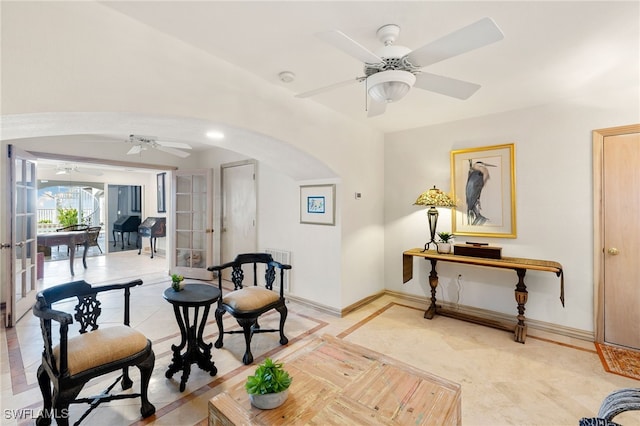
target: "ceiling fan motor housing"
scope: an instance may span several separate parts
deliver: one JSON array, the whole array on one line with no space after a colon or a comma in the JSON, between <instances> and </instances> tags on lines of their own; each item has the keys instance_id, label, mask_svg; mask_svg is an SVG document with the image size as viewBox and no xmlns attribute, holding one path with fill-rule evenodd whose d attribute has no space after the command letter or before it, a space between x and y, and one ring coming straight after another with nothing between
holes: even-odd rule
<instances>
[{"instance_id":1,"label":"ceiling fan motor housing","mask_svg":"<svg viewBox=\"0 0 640 426\"><path fill-rule=\"evenodd\" d=\"M406 59L406 55L408 55L412 50L404 46L398 45L387 44L374 52L378 56L384 61L382 62L373 64L369 63L365 64L364 69L365 75L369 76L381 71L392 70L396 70L407 71L415 74L419 69L419 67L415 67Z\"/></svg>"}]
</instances>

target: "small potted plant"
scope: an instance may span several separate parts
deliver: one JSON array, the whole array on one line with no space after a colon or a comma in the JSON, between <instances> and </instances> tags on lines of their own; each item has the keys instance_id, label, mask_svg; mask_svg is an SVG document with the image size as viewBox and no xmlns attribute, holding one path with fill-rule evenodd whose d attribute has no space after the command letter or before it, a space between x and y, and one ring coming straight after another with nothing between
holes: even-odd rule
<instances>
[{"instance_id":1,"label":"small potted plant","mask_svg":"<svg viewBox=\"0 0 640 426\"><path fill-rule=\"evenodd\" d=\"M438 236L440 240L441 241L436 244L438 253L446 254L451 252L451 242L453 238L453 234L446 232L440 232L439 231Z\"/></svg>"},{"instance_id":2,"label":"small potted plant","mask_svg":"<svg viewBox=\"0 0 640 426\"><path fill-rule=\"evenodd\" d=\"M172 274L171 277L173 290L177 292L182 290L184 286L183 282L184 278L182 275L176 274Z\"/></svg>"},{"instance_id":3,"label":"small potted plant","mask_svg":"<svg viewBox=\"0 0 640 426\"><path fill-rule=\"evenodd\" d=\"M283 404L288 396L288 389L292 381L292 379L286 370L283 369L283 364L275 362L267 357L265 361L258 366L253 376L248 376L245 386L246 391L248 392L251 403L256 407L262 409L270 409L275 408Z\"/></svg>"}]
</instances>

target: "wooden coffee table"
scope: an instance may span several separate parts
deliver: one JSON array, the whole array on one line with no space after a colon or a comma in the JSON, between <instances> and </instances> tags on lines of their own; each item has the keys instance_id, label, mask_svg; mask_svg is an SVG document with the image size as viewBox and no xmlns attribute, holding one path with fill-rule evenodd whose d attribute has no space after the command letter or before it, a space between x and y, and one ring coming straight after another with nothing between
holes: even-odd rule
<instances>
[{"instance_id":1,"label":"wooden coffee table","mask_svg":"<svg viewBox=\"0 0 640 426\"><path fill-rule=\"evenodd\" d=\"M459 385L408 365L384 355L330 336L324 335L284 358L274 360L282 363L293 379L287 401L280 407L270 410L257 409L251 405L243 382L209 400L209 425L229 425L234 424L253 425L296 424L403 425L461 425L461 389ZM253 374L254 369L248 369L247 375Z\"/></svg>"}]
</instances>

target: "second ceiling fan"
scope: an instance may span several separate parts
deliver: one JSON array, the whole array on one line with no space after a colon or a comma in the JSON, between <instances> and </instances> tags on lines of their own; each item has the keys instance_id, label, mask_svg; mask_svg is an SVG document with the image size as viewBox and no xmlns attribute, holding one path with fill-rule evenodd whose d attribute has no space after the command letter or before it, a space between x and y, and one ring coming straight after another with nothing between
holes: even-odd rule
<instances>
[{"instance_id":1,"label":"second ceiling fan","mask_svg":"<svg viewBox=\"0 0 640 426\"><path fill-rule=\"evenodd\" d=\"M184 158L188 157L190 153L181 150L183 149L192 150L191 146L185 143L180 142L158 141L155 137L135 135L131 134L126 142L134 144L134 146L126 153L129 155L139 154L143 151L149 149L155 149L175 155Z\"/></svg>"},{"instance_id":2,"label":"second ceiling fan","mask_svg":"<svg viewBox=\"0 0 640 426\"><path fill-rule=\"evenodd\" d=\"M484 18L414 50L394 44L400 30L399 26L393 24L385 25L377 30L376 35L384 45L374 53L339 30L318 33L318 37L349 55L363 62L365 75L296 95L296 97L303 98L311 96L356 82L366 81L367 93L371 99L368 110L368 117L384 114L387 103L398 101L407 94L412 86L460 99L467 99L479 89L480 85L452 78L424 72L421 68L504 39L504 35L491 18Z\"/></svg>"}]
</instances>

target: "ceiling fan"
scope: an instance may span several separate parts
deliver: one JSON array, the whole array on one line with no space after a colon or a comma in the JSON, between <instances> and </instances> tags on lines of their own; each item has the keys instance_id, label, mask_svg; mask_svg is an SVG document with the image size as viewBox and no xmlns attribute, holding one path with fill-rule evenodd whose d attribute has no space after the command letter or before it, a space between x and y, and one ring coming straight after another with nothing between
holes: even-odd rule
<instances>
[{"instance_id":1,"label":"ceiling fan","mask_svg":"<svg viewBox=\"0 0 640 426\"><path fill-rule=\"evenodd\" d=\"M188 157L190 153L179 150L182 149L192 149L192 147L186 143L176 142L159 141L152 137L135 135L131 134L127 142L135 145L127 152L127 155L132 155L141 153L141 152L150 148L155 149L175 155L184 158Z\"/></svg>"},{"instance_id":2,"label":"ceiling fan","mask_svg":"<svg viewBox=\"0 0 640 426\"><path fill-rule=\"evenodd\" d=\"M68 175L73 173L77 173L98 176L100 176L104 173L94 170L84 169L80 169L77 165L71 164L63 164L56 167L57 171L56 170L56 175L61 175L65 174Z\"/></svg>"},{"instance_id":3,"label":"ceiling fan","mask_svg":"<svg viewBox=\"0 0 640 426\"><path fill-rule=\"evenodd\" d=\"M413 50L403 46L393 44L401 31L398 25L392 24L385 25L377 30L376 35L384 45L374 53L339 30L327 31L316 35L321 39L364 63L364 76L359 77L314 90L299 94L295 97L304 98L356 82L366 81L367 93L371 99L368 110L368 117L384 114L386 104L400 100L414 87L465 100L479 89L480 85L452 78L424 72L421 68L481 47L485 46L503 39L504 35L491 18L484 18L476 22L451 33L423 46Z\"/></svg>"}]
</instances>

